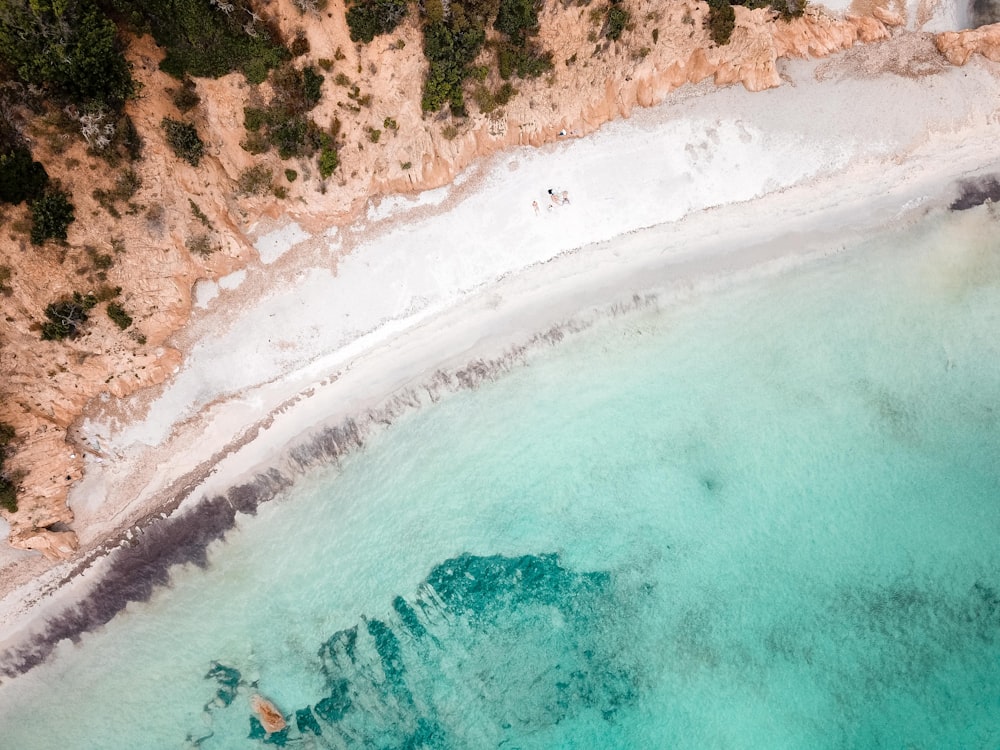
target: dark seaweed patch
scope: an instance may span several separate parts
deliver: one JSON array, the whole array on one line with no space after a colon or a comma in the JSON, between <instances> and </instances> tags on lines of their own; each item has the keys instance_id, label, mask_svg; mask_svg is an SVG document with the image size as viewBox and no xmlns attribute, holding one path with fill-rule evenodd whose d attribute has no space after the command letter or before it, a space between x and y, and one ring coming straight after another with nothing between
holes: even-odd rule
<instances>
[{"instance_id":1,"label":"dark seaweed patch","mask_svg":"<svg viewBox=\"0 0 1000 750\"><path fill-rule=\"evenodd\" d=\"M966 180L959 183L960 195L950 205L951 211L960 211L970 209L988 202L995 202L1000 201L1000 180L994 175L983 177L977 180Z\"/></svg>"},{"instance_id":2,"label":"dark seaweed patch","mask_svg":"<svg viewBox=\"0 0 1000 750\"><path fill-rule=\"evenodd\" d=\"M618 628L636 617L622 601L635 602L636 590L620 600L609 572L574 572L562 566L556 554L482 557L465 554L436 566L412 598L396 597L385 617L362 618L363 626L337 631L318 650L328 693L312 706L295 711L298 734L288 736L292 743L304 734L322 734L332 747L451 748L477 746L499 746L522 734L542 730L589 709L606 721L614 721L618 711L638 699L648 661L641 648L624 646ZM475 720L475 738L450 722L456 699ZM650 592L644 585L637 590L640 598Z\"/></svg>"},{"instance_id":3,"label":"dark seaweed patch","mask_svg":"<svg viewBox=\"0 0 1000 750\"><path fill-rule=\"evenodd\" d=\"M297 710L295 714L297 728L301 735L309 732L318 735L322 735L322 729L316 719L309 707Z\"/></svg>"}]
</instances>

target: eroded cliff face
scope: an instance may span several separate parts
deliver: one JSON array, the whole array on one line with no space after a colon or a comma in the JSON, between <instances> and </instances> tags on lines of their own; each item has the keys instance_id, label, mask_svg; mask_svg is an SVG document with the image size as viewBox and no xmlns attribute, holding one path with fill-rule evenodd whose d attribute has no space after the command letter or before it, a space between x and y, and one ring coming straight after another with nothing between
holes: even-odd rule
<instances>
[{"instance_id":1,"label":"eroded cliff face","mask_svg":"<svg viewBox=\"0 0 1000 750\"><path fill-rule=\"evenodd\" d=\"M178 160L166 145L159 124L163 115L178 116L167 91L179 85L156 68L162 55L149 38L133 40L129 54L143 94L127 108L145 142L144 158L135 167L143 181L130 209L114 220L91 196L93 188L111 185L117 173L74 141L49 137L42 122L33 125L36 154L72 193L77 215L66 246L33 247L13 227L27 215L24 206L7 212L0 248L0 264L11 267L13 295L2 299L0 419L15 426L20 446L7 465L22 475L18 512L3 514L11 525L10 544L57 559L72 556L78 545L66 499L69 487L81 477L84 450L108 461L100 446L75 442L73 425L93 398L109 401L165 381L180 363L183 355L169 346L170 337L190 316L193 283L200 278L218 278L255 258L245 231L259 216L287 214L314 232L352 219L371 196L428 189L445 184L475 160L513 145L538 145L566 134L582 135L638 106L652 106L677 87L710 78L720 85L740 83L753 92L780 85L778 58L825 55L861 42L884 40L901 19L880 9L873 15L836 18L814 8L792 22L776 21L772 12L736 7L736 27L729 46L715 47L704 28L707 5L689 1L635 0L626 3L635 24L616 42L601 38L587 8L550 4L541 15L540 41L554 56L555 69L543 78L515 83L520 93L503 108L486 115L475 111L462 123L423 114L419 106L425 64L417 18L412 17L394 33L361 47L350 43L342 3L332 1L323 13L304 16L287 0L270 5L288 38L302 28L312 48L303 60L333 59L314 118L324 128L340 120L341 166L324 185L309 161L280 162L276 155L253 156L243 149L243 106L260 95L238 75L196 82L201 103L192 116L206 145L206 157L196 169ZM63 295L105 284L123 287L121 303L136 320L131 331L121 332L104 314L94 314L82 337L59 342L41 341L37 329L46 304ZM239 196L234 183L242 170L261 163L270 168L287 192L286 198ZM341 72L371 100L359 107L334 80ZM185 245L203 234L217 250L207 255L192 254ZM93 264L94 252L111 256L114 265L99 272ZM286 166L299 172L296 182L280 180ZM378 144L370 141L370 127L384 130ZM384 129L385 118L395 119L399 129Z\"/></svg>"}]
</instances>

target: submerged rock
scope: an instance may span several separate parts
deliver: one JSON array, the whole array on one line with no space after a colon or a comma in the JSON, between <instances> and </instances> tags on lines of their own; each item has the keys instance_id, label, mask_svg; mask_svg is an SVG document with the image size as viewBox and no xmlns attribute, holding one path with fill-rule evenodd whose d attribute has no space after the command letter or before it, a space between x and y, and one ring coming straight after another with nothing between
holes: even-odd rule
<instances>
[{"instance_id":1,"label":"submerged rock","mask_svg":"<svg viewBox=\"0 0 1000 750\"><path fill-rule=\"evenodd\" d=\"M269 734L279 732L287 726L285 719L281 712L269 701L258 693L251 697L251 708L258 717L263 728Z\"/></svg>"}]
</instances>

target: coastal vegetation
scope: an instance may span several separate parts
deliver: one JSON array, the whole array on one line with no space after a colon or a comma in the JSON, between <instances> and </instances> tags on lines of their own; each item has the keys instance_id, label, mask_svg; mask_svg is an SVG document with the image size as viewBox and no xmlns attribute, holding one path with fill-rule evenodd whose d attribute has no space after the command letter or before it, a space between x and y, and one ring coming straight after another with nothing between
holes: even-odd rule
<instances>
[{"instance_id":1,"label":"coastal vegetation","mask_svg":"<svg viewBox=\"0 0 1000 750\"><path fill-rule=\"evenodd\" d=\"M504 80L514 77L535 78L552 68L552 55L539 47L534 39L538 29L538 13L542 4L536 0L471 0L450 2L446 10L441 0L426 0L423 21L424 50L429 66L423 89L422 107L425 112L436 112L447 104L453 116L466 116L464 84L476 72L472 65L487 42L487 28L491 25L500 35L493 43L498 74Z\"/></svg>"},{"instance_id":2,"label":"coastal vegetation","mask_svg":"<svg viewBox=\"0 0 1000 750\"><path fill-rule=\"evenodd\" d=\"M750 9L769 8L777 12L781 19L786 20L803 15L806 5L806 0L708 0L709 11L706 22L713 42L720 46L728 44L735 25L735 12L732 5L741 5Z\"/></svg>"},{"instance_id":3,"label":"coastal vegetation","mask_svg":"<svg viewBox=\"0 0 1000 750\"><path fill-rule=\"evenodd\" d=\"M16 437L15 429L9 424L0 422L0 508L12 513L16 512L18 508L17 502L16 477L12 477L5 470L4 463L10 445Z\"/></svg>"},{"instance_id":4,"label":"coastal vegetation","mask_svg":"<svg viewBox=\"0 0 1000 750\"><path fill-rule=\"evenodd\" d=\"M74 338L79 335L81 327L89 318L89 312L98 302L96 296L91 294L83 295L75 291L72 296L61 299L48 305L45 310L45 316L48 320L42 324L42 340L60 340L68 338Z\"/></svg>"},{"instance_id":5,"label":"coastal vegetation","mask_svg":"<svg viewBox=\"0 0 1000 750\"><path fill-rule=\"evenodd\" d=\"M259 6L245 0L100 0L106 11L135 33L150 33L166 54L159 66L162 70L179 79L189 76L214 78L240 70L250 83L261 83L267 76L268 71L290 58L277 25L262 12Z\"/></svg>"},{"instance_id":6,"label":"coastal vegetation","mask_svg":"<svg viewBox=\"0 0 1000 750\"><path fill-rule=\"evenodd\" d=\"M135 90L129 64L125 59L117 28L92 0L6 0L0 7L0 58L22 82L44 88L49 96L81 106L118 111Z\"/></svg>"},{"instance_id":7,"label":"coastal vegetation","mask_svg":"<svg viewBox=\"0 0 1000 750\"><path fill-rule=\"evenodd\" d=\"M351 40L355 42L370 43L377 35L392 33L408 14L408 3L404 0L353 0L347 5L346 18Z\"/></svg>"},{"instance_id":8,"label":"coastal vegetation","mask_svg":"<svg viewBox=\"0 0 1000 750\"><path fill-rule=\"evenodd\" d=\"M67 192L58 187L50 187L41 196L30 203L32 222L30 237L32 243L39 245L50 239L66 241L68 225L75 220L75 209L70 200Z\"/></svg>"},{"instance_id":9,"label":"coastal vegetation","mask_svg":"<svg viewBox=\"0 0 1000 750\"><path fill-rule=\"evenodd\" d=\"M124 309L121 305L116 302L109 302L106 309L109 318L122 330L129 328L133 324L133 319Z\"/></svg>"},{"instance_id":10,"label":"coastal vegetation","mask_svg":"<svg viewBox=\"0 0 1000 750\"><path fill-rule=\"evenodd\" d=\"M161 125L165 133L167 142L177 157L197 168L204 153L204 145L194 125L167 117L163 117Z\"/></svg>"},{"instance_id":11,"label":"coastal vegetation","mask_svg":"<svg viewBox=\"0 0 1000 750\"><path fill-rule=\"evenodd\" d=\"M244 126L248 134L241 146L252 154L263 154L274 148L282 160L298 157L310 157L320 151L319 165L321 175L324 179L330 176L338 164L336 140L338 121L327 131L322 128L308 115L320 101L325 77L310 64L300 69L288 63L273 71L270 77L272 96L266 105L249 105L244 108ZM241 192L253 194L256 190L247 190L241 186Z\"/></svg>"}]
</instances>

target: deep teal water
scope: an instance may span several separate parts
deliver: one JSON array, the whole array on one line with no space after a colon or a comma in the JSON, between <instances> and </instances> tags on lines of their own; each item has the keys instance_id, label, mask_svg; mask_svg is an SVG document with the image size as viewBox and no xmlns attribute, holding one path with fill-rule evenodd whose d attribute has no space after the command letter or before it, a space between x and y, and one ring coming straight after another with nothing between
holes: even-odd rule
<instances>
[{"instance_id":1,"label":"deep teal water","mask_svg":"<svg viewBox=\"0 0 1000 750\"><path fill-rule=\"evenodd\" d=\"M1000 748L1000 228L985 208L960 214L937 216L798 269L596 325L497 381L406 416L338 468L306 479L210 549L210 567L175 569L172 584L21 678L0 685L1 746L15 748L249 748L276 745L309 748ZM247 702L259 689L290 719L287 734L263 736Z\"/></svg>"}]
</instances>

